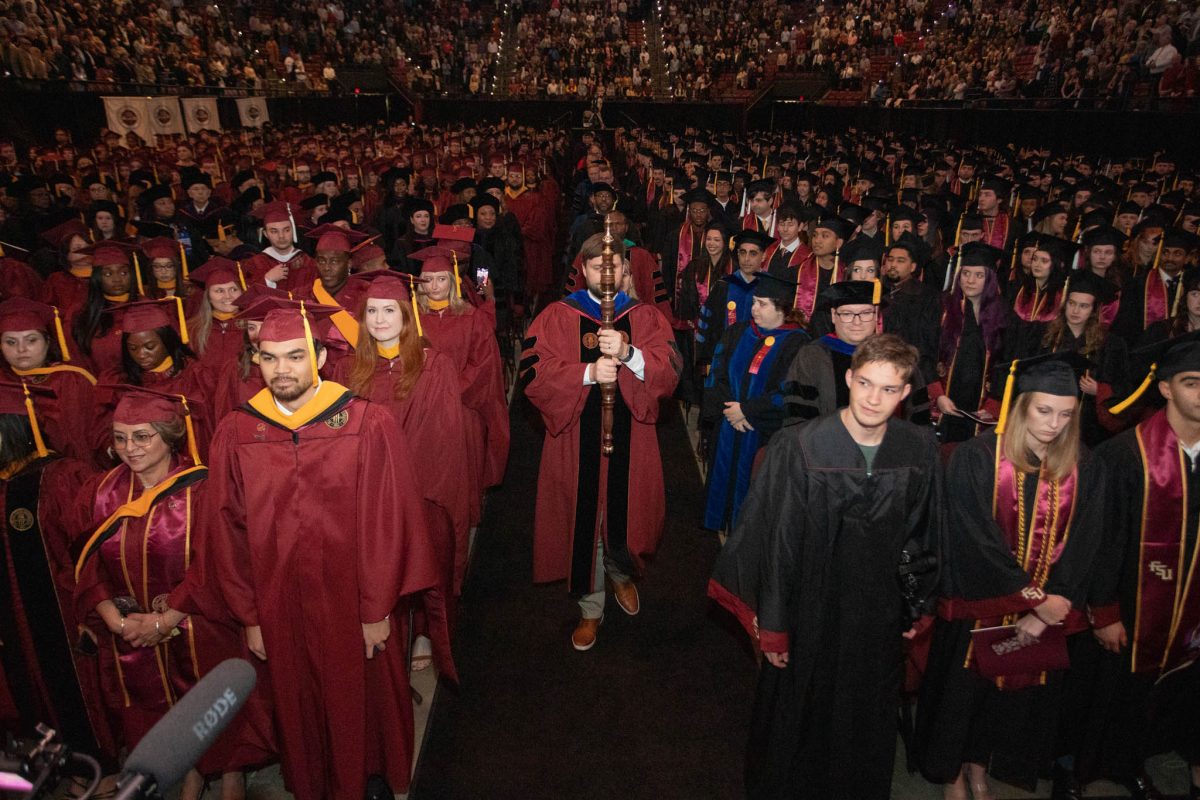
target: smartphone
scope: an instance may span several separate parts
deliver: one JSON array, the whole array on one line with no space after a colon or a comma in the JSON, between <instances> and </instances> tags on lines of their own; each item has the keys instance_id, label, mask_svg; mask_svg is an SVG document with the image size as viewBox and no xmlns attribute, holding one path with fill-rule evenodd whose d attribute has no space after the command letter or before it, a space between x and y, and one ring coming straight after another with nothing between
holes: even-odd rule
<instances>
[{"instance_id":1,"label":"smartphone","mask_svg":"<svg viewBox=\"0 0 1200 800\"><path fill-rule=\"evenodd\" d=\"M481 288L486 285L489 279L489 269L484 267L480 267L475 270L476 285Z\"/></svg>"}]
</instances>

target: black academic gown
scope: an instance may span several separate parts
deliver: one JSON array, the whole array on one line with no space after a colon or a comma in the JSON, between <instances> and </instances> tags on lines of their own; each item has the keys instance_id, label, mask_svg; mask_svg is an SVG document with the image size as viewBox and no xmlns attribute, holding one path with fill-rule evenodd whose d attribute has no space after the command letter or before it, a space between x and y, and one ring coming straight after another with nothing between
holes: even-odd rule
<instances>
[{"instance_id":1,"label":"black academic gown","mask_svg":"<svg viewBox=\"0 0 1200 800\"><path fill-rule=\"evenodd\" d=\"M941 316L941 297L939 292L915 278L911 278L894 287L889 295L887 304L882 310L884 332L897 334L908 343L917 348L919 355L919 368L927 383L937 380L938 335Z\"/></svg>"},{"instance_id":2,"label":"black academic gown","mask_svg":"<svg viewBox=\"0 0 1200 800\"><path fill-rule=\"evenodd\" d=\"M750 798L790 798L884 800L890 796L896 740L896 709L904 671L903 633L909 625L897 575L902 551L914 538L928 548L935 525L940 472L932 434L900 420L891 420L868 475L863 455L836 414L775 434L743 505L741 519L718 559L708 592L751 630L757 617L763 650L789 652L789 665L783 669L762 663L747 755L746 790Z\"/></svg>"},{"instance_id":3,"label":"black academic gown","mask_svg":"<svg viewBox=\"0 0 1200 800\"><path fill-rule=\"evenodd\" d=\"M1014 623L1044 599L1037 592L1066 596L1076 610L1082 608L1087 594L1090 571L1101 542L1103 463L1096 458L1080 458L1073 511L1063 537L1056 540L1062 549L1040 586L1017 560L1006 533L993 515L997 437L992 430L956 448L946 471L946 502L939 612L918 705L916 748L922 771L933 782L953 782L966 762L986 764L993 776L1031 791L1054 757L1061 702L1062 672L1053 672L1025 681L1008 680L1003 689L967 664L972 628ZM1038 481L1030 478L1023 481L1027 531L1037 503ZM1077 610L1066 622L1067 633L1088 635L1086 620Z\"/></svg>"},{"instance_id":4,"label":"black academic gown","mask_svg":"<svg viewBox=\"0 0 1200 800\"><path fill-rule=\"evenodd\" d=\"M1105 651L1089 636L1072 650L1072 668L1067 689L1074 723L1063 731L1076 756L1076 772L1080 779L1127 778L1142 771L1145 758L1174 749L1188 763L1200 763L1200 663L1177 669L1164 676L1156 669L1132 672L1137 613L1142 604L1142 567L1140 531L1143 517L1146 467L1138 445L1138 430L1127 430L1103 444L1094 454L1106 464L1106 486L1103 499L1105 540L1095 564L1088 600L1089 614L1097 628L1119 620L1124 624L1131 644L1116 655ZM1172 569L1154 571L1153 580L1188 578L1181 590L1193 593L1200 591L1200 578L1192 566L1197 554L1197 532L1200 527L1200 467L1183 452L1181 474L1185 477L1187 504L1181 539L1182 560ZM1142 424L1150 425L1163 410Z\"/></svg>"}]
</instances>

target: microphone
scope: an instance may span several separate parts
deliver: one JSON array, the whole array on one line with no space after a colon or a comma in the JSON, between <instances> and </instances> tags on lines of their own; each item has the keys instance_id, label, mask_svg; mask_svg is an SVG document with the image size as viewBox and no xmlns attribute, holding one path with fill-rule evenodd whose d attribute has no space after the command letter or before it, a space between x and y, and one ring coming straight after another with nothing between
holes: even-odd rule
<instances>
[{"instance_id":1,"label":"microphone","mask_svg":"<svg viewBox=\"0 0 1200 800\"><path fill-rule=\"evenodd\" d=\"M126 760L114 800L129 800L148 797L177 785L209 748L241 709L256 684L257 674L250 662L240 659L227 659L205 676L172 707L147 733Z\"/></svg>"}]
</instances>

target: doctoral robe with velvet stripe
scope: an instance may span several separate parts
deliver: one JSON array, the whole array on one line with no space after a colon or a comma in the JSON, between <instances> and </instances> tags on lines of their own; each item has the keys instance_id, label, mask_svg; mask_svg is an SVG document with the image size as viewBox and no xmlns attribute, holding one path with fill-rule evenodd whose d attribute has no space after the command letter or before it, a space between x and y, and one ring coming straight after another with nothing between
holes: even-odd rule
<instances>
[{"instance_id":1,"label":"doctoral robe with velvet stripe","mask_svg":"<svg viewBox=\"0 0 1200 800\"><path fill-rule=\"evenodd\" d=\"M803 330L795 326L772 330L759 329L752 321L738 323L728 330L715 351L712 369L704 391L702 419L710 425L719 424L711 442L704 526L715 531L732 528L748 487L755 455L782 426L786 414L782 384L797 350L810 339ZM726 402L740 402L742 413L753 429L746 432L737 432L723 415Z\"/></svg>"},{"instance_id":2,"label":"doctoral robe with velvet stripe","mask_svg":"<svg viewBox=\"0 0 1200 800\"><path fill-rule=\"evenodd\" d=\"M334 396L319 394L303 412L312 419L294 430L254 409L255 400L224 417L213 441L207 490L200 517L206 530L205 573L240 626L262 626L285 783L299 800L363 797L368 774L382 773L400 793L408 787L414 738L411 695L402 622L395 618L386 648L369 660L365 657L362 622L374 623L407 608L408 598L437 591L439 573L407 444L393 413L326 381ZM453 664L437 644L446 636L431 631L441 672L453 678ZM260 405L273 407L269 393Z\"/></svg>"},{"instance_id":3,"label":"doctoral robe with velvet stripe","mask_svg":"<svg viewBox=\"0 0 1200 800\"><path fill-rule=\"evenodd\" d=\"M616 402L613 415L614 454L606 458L601 455L600 387L583 383L585 368L600 357L598 305L584 290L549 306L530 325L521 366L526 395L538 410L545 427L536 500L533 579L536 583L569 579L568 590L575 593L594 592L594 556L598 537L604 537L605 553L633 575L657 547L665 517L664 482L656 429L660 405L675 389L681 365L670 326L656 309L618 294L615 325L645 357L644 380L640 380L624 365L618 369Z\"/></svg>"},{"instance_id":4,"label":"doctoral robe with velvet stripe","mask_svg":"<svg viewBox=\"0 0 1200 800\"><path fill-rule=\"evenodd\" d=\"M48 458L37 458L0 482L0 508L4 520L0 533L0 671L8 684L13 730L28 736L41 721L56 729L72 746L89 753L114 758L117 746L101 699L97 654L85 655L76 648L82 637L74 602L75 577L71 545L92 519L91 502L81 500L101 475L91 464L51 454ZM7 716L0 700L0 723Z\"/></svg>"}]
</instances>

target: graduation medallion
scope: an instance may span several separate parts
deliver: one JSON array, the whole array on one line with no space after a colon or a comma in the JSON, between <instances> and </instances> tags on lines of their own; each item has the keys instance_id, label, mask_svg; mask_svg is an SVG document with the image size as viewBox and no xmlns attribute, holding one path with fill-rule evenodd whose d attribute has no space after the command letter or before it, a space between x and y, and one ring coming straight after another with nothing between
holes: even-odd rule
<instances>
[{"instance_id":1,"label":"graduation medallion","mask_svg":"<svg viewBox=\"0 0 1200 800\"><path fill-rule=\"evenodd\" d=\"M348 423L349 417L348 410L343 409L325 421L325 425L330 428L335 430L343 427Z\"/></svg>"},{"instance_id":2,"label":"graduation medallion","mask_svg":"<svg viewBox=\"0 0 1200 800\"><path fill-rule=\"evenodd\" d=\"M597 348L599 343L598 335L593 332L588 332L583 335L582 340L583 348L591 350Z\"/></svg>"},{"instance_id":3,"label":"graduation medallion","mask_svg":"<svg viewBox=\"0 0 1200 800\"><path fill-rule=\"evenodd\" d=\"M32 512L26 508L17 508L10 513L9 520L9 524L12 529L19 532L24 532L29 530L34 526L35 519Z\"/></svg>"}]
</instances>

